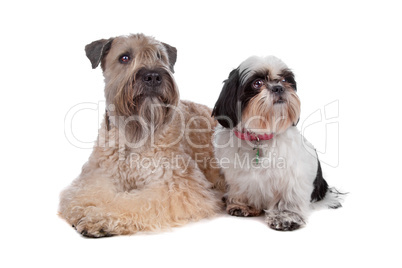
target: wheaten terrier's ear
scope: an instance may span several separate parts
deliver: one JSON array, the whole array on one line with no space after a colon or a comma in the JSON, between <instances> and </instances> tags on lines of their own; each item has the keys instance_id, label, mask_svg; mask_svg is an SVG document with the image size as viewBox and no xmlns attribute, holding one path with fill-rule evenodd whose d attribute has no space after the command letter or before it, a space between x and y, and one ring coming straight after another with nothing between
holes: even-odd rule
<instances>
[{"instance_id":1,"label":"wheaten terrier's ear","mask_svg":"<svg viewBox=\"0 0 402 268\"><path fill-rule=\"evenodd\" d=\"M166 49L169 59L169 63L171 71L174 73L174 65L177 59L177 49L174 47L162 42L162 43Z\"/></svg>"},{"instance_id":2,"label":"wheaten terrier's ear","mask_svg":"<svg viewBox=\"0 0 402 268\"><path fill-rule=\"evenodd\" d=\"M89 59L92 65L92 68L95 69L99 64L104 56L106 55L110 48L113 40L115 38L112 38L108 39L103 39L95 41L85 46L85 49L86 55Z\"/></svg>"}]
</instances>

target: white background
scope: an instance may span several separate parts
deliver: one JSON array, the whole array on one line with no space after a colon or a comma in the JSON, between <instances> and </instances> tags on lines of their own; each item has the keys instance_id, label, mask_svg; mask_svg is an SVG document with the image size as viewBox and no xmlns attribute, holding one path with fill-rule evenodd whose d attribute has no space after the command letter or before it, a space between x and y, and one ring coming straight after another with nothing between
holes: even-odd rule
<instances>
[{"instance_id":1,"label":"white background","mask_svg":"<svg viewBox=\"0 0 402 268\"><path fill-rule=\"evenodd\" d=\"M1 90L1 186L0 191L1 267L301 267L375 267L401 267L400 253L401 227L401 135L401 77L402 71L401 8L396 1L201 1L123 1L3 1L0 8L1 38L0 46ZM83 238L57 216L59 192L78 175L91 150L76 147L65 137L64 120L70 108L81 103L97 103L103 101L103 78L100 70L92 70L83 46L97 39L138 32L150 35L177 48L176 78L182 98L213 106L229 72L250 55L275 55L283 59L295 72L302 109L301 128L308 117L332 102L339 103L339 116L331 119L333 123L327 132L325 121L313 125L304 133L330 163L323 164L324 176L330 184L350 193L341 209L316 211L310 218L306 228L293 232L277 232L268 228L261 218L237 218L223 215L158 234L143 234L94 240ZM98 111L88 110L76 115L72 128L78 140L92 143L97 137ZM334 151L332 143L339 143Z\"/></svg>"}]
</instances>

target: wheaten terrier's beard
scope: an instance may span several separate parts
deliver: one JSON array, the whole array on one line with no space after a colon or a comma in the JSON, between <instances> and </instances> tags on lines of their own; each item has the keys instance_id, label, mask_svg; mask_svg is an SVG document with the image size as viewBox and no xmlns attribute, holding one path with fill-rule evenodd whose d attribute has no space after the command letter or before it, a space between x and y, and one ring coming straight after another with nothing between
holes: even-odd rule
<instances>
[{"instance_id":1,"label":"wheaten terrier's beard","mask_svg":"<svg viewBox=\"0 0 402 268\"><path fill-rule=\"evenodd\" d=\"M115 117L122 117L130 120L125 120L126 130L124 134L128 141L132 143L137 142L145 137L149 137L150 133L157 132L169 123L173 118L174 110L168 107L177 107L179 100L179 94L177 86L172 75L173 71L173 67L176 60L176 52L175 48L152 39L141 36L136 36L129 39L115 38L111 44L112 46L103 57L102 66L104 70L105 82L105 93L107 106L114 107L108 111L113 123ZM86 47L88 55L88 50L92 49L92 43Z\"/></svg>"},{"instance_id":2,"label":"wheaten terrier's beard","mask_svg":"<svg viewBox=\"0 0 402 268\"><path fill-rule=\"evenodd\" d=\"M86 46L86 53L94 69L101 64L105 81L105 95L107 107L104 121L99 131L98 140L88 161L77 179L61 193L59 215L86 237L100 237L135 233L139 231L153 231L167 228L214 215L220 208L221 203L217 191L223 188L218 166L213 162L212 131L216 123L210 118L211 110L205 106L186 101L180 101L178 89L173 75L176 58L176 48L141 34L98 40Z\"/></svg>"}]
</instances>

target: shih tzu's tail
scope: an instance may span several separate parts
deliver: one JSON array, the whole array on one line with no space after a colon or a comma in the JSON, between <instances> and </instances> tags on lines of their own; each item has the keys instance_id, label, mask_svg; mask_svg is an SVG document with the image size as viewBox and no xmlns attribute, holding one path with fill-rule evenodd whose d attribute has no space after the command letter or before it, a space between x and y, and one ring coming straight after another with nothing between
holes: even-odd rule
<instances>
[{"instance_id":1,"label":"shih tzu's tail","mask_svg":"<svg viewBox=\"0 0 402 268\"><path fill-rule=\"evenodd\" d=\"M311 205L313 209L317 209L326 208L336 209L342 207L341 203L342 203L346 194L341 192L335 188L330 188L327 183L323 177L322 172L320 161L318 161L318 165L317 174L315 179L313 183L314 189L311 195ZM318 155L317 158L318 160Z\"/></svg>"},{"instance_id":2,"label":"shih tzu's tail","mask_svg":"<svg viewBox=\"0 0 402 268\"><path fill-rule=\"evenodd\" d=\"M335 188L331 187L333 188L328 188L324 198L323 199L319 201L313 202L311 204L314 209L321 209L325 208L336 209L342 207L342 204L347 193L340 192L340 191Z\"/></svg>"}]
</instances>

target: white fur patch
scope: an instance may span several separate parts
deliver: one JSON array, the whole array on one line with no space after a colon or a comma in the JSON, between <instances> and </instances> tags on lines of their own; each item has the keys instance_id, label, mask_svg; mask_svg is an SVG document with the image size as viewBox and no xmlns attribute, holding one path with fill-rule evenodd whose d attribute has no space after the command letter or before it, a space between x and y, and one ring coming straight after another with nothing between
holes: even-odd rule
<instances>
[{"instance_id":1,"label":"white fur patch","mask_svg":"<svg viewBox=\"0 0 402 268\"><path fill-rule=\"evenodd\" d=\"M246 196L250 204L256 208L268 210L273 209L296 211L304 218L309 214L311 195L313 191L313 183L317 175L318 163L316 153L313 147L299 132L296 127L291 127L283 133L276 136L271 140L260 142L259 151L259 159L257 164L256 157L256 146L254 142L240 140L234 135L232 130L226 129L219 125L216 129L214 140L215 142L215 154L221 166L222 171L229 186L239 190L236 194Z\"/></svg>"},{"instance_id":2,"label":"white fur patch","mask_svg":"<svg viewBox=\"0 0 402 268\"><path fill-rule=\"evenodd\" d=\"M258 71L269 70L270 74L274 77L278 75L283 69L287 69L287 65L283 61L278 58L274 56L259 57L257 56L251 56L239 65L239 70L242 75L241 82L242 83L246 81L253 75Z\"/></svg>"}]
</instances>

